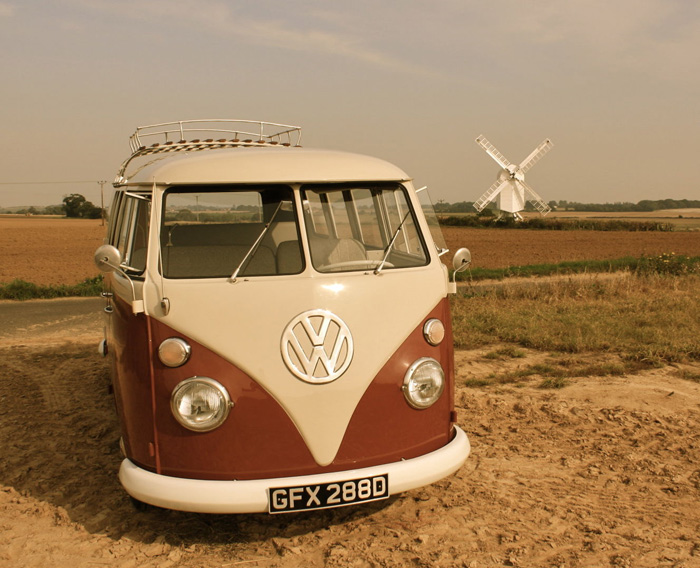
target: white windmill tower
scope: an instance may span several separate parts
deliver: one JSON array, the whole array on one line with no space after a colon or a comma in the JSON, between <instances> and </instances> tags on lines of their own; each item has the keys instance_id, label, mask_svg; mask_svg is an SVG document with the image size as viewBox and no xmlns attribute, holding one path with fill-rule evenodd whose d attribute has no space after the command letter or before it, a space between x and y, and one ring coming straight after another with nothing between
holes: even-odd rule
<instances>
[{"instance_id":1,"label":"white windmill tower","mask_svg":"<svg viewBox=\"0 0 700 568\"><path fill-rule=\"evenodd\" d=\"M531 202L536 209L544 216L552 210L541 198L524 180L524 174L552 148L553 144L549 139L544 140L535 150L518 165L510 163L484 136L480 135L476 141L498 164L502 168L498 175L497 181L472 205L479 212L485 208L487 204L497 198L497 205L500 211L509 213L518 220L522 220L520 213L525 207L526 201Z\"/></svg>"}]
</instances>

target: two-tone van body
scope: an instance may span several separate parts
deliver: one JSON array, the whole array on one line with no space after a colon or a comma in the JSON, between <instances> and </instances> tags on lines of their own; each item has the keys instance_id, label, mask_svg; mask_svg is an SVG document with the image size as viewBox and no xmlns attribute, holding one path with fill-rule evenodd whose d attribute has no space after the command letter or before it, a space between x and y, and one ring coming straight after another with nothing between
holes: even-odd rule
<instances>
[{"instance_id":1,"label":"two-tone van body","mask_svg":"<svg viewBox=\"0 0 700 568\"><path fill-rule=\"evenodd\" d=\"M253 122L255 134L244 134L244 121L190 121L139 128L132 137L132 153L117 176L106 245L99 248L94 259L105 271L106 333L102 348L110 358L124 456L119 475L124 488L135 500L177 510L220 513L301 511L375 500L434 482L458 470L471 450L467 437L456 425L453 396L453 352L448 295L451 285L430 229L440 230L424 211L432 211L403 171L382 160L360 155L298 147L299 128ZM201 140L204 127L215 131L212 138ZM160 141L144 146L148 134Z\"/></svg>"}]
</instances>

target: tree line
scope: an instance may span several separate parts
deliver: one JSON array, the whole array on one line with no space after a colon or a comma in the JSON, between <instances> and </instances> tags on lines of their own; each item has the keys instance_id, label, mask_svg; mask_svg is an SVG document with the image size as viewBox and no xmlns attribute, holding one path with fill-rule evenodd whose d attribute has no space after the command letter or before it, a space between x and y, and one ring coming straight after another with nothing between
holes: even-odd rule
<instances>
[{"instance_id":1,"label":"tree line","mask_svg":"<svg viewBox=\"0 0 700 568\"><path fill-rule=\"evenodd\" d=\"M33 206L24 208L0 209L0 213L27 215L59 215L71 218L78 218L97 219L101 218L102 212L102 208L87 200L83 195L74 193L64 197L61 205L53 205L42 207L37 207Z\"/></svg>"},{"instance_id":2,"label":"tree line","mask_svg":"<svg viewBox=\"0 0 700 568\"><path fill-rule=\"evenodd\" d=\"M700 208L700 200L677 199L662 199L660 200L642 200L636 203L628 202L602 203L583 203L564 200L552 200L547 203L553 210L566 211L609 212L646 212L669 209ZM440 200L434 206L436 213L474 213L473 202L465 201L450 203ZM526 205L526 211L535 210L529 201ZM492 202L488 207L492 209L496 207Z\"/></svg>"}]
</instances>

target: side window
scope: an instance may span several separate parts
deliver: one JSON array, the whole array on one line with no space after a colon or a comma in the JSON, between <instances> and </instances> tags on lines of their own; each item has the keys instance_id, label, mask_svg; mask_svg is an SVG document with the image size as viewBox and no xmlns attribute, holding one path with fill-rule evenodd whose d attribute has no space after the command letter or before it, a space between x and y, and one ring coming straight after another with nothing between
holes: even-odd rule
<instances>
[{"instance_id":1,"label":"side window","mask_svg":"<svg viewBox=\"0 0 700 568\"><path fill-rule=\"evenodd\" d=\"M136 199L134 205L134 210L133 222L130 228L130 232L132 236L125 258L126 264L130 267L139 272L144 272L146 265L146 255L148 243L148 239L150 215L150 202L142 199Z\"/></svg>"},{"instance_id":2,"label":"side window","mask_svg":"<svg viewBox=\"0 0 700 568\"><path fill-rule=\"evenodd\" d=\"M119 191L115 193L112 203L109 208L109 210L108 243L116 246L116 235L118 231L118 225L117 221L118 213L123 195L123 192Z\"/></svg>"},{"instance_id":3,"label":"side window","mask_svg":"<svg viewBox=\"0 0 700 568\"><path fill-rule=\"evenodd\" d=\"M150 215L150 203L148 199L128 194L124 194L115 199L112 223L113 227L110 231L110 242L120 251L122 258L122 266L127 269L139 273L145 271Z\"/></svg>"}]
</instances>

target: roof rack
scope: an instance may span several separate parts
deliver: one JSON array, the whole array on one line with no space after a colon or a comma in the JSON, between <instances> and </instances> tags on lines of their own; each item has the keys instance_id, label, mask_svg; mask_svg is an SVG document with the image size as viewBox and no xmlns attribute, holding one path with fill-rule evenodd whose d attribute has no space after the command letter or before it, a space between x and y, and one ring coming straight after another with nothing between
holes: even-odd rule
<instances>
[{"instance_id":1,"label":"roof rack","mask_svg":"<svg viewBox=\"0 0 700 568\"><path fill-rule=\"evenodd\" d=\"M260 121L232 119L199 119L164 123L138 127L130 137L129 142L132 153L122 164L114 183L117 187L125 182L124 174L129 163L136 158L148 155L174 152L239 147L279 146L288 147L299 147L301 140L301 127ZM144 144L143 139L156 140L149 145ZM197 136L193 139L186 140L191 136Z\"/></svg>"}]
</instances>

